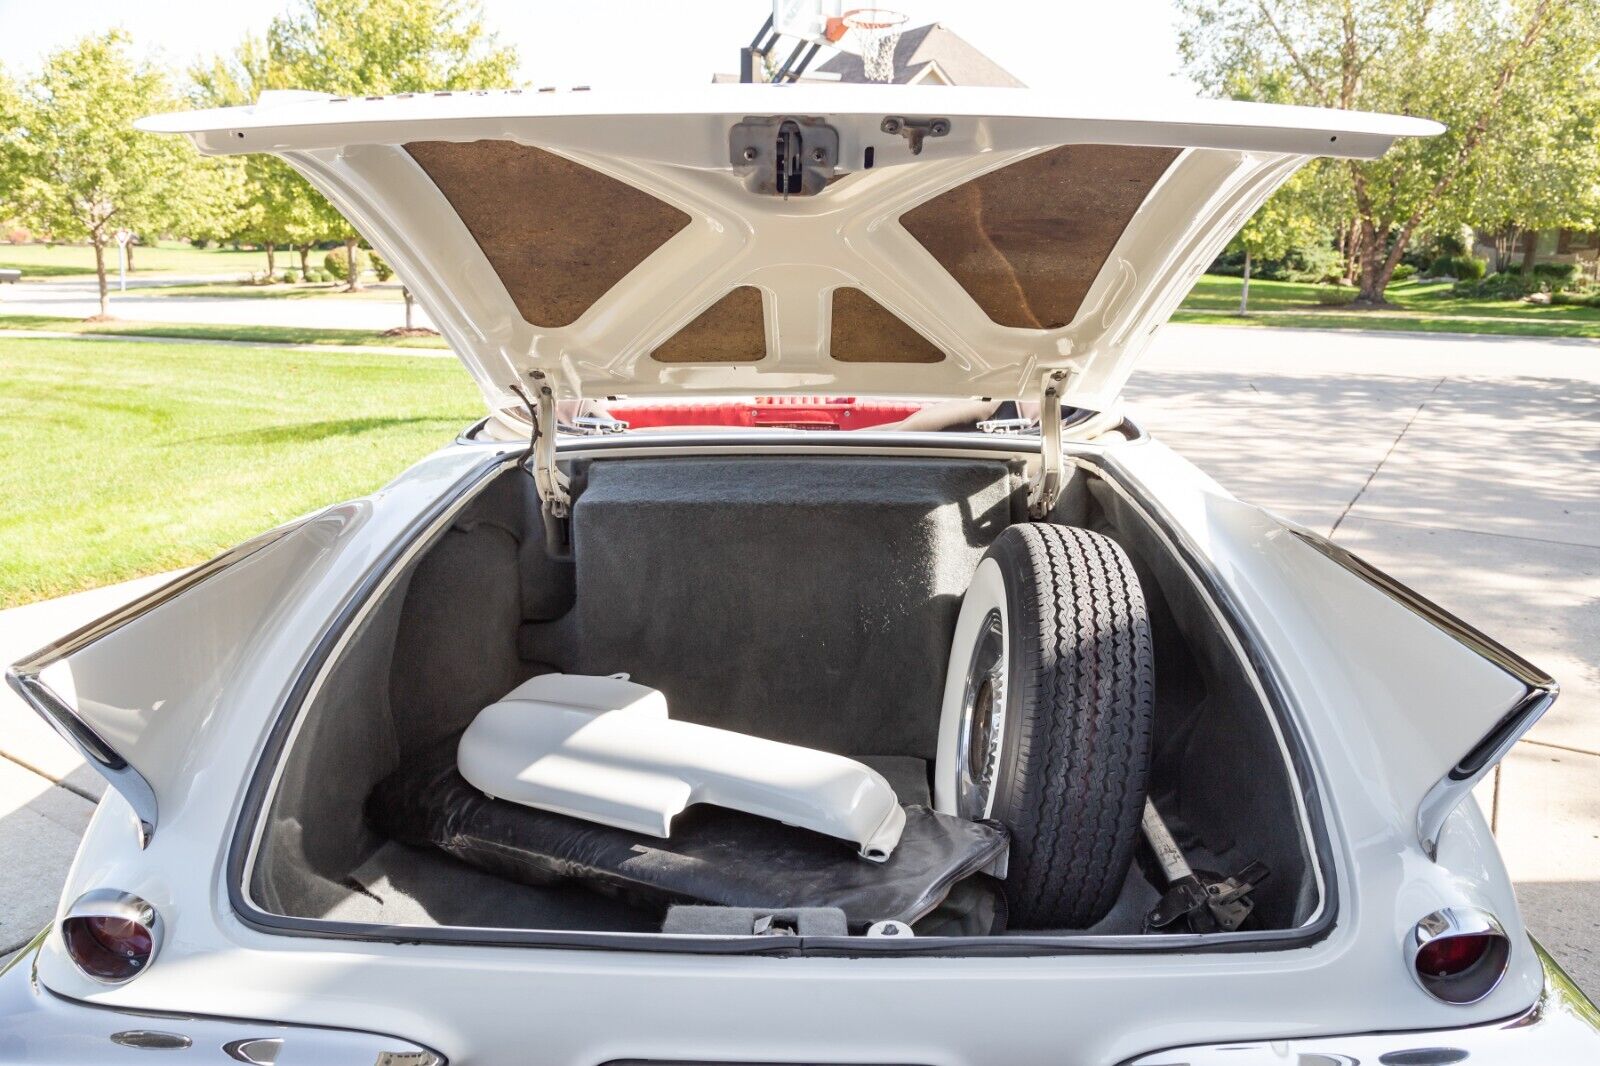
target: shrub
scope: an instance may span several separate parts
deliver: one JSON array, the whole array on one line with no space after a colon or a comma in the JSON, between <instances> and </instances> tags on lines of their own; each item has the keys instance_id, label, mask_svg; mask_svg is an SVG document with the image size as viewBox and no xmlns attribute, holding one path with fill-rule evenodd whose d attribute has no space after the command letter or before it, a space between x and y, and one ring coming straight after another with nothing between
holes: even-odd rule
<instances>
[{"instance_id":1,"label":"shrub","mask_svg":"<svg viewBox=\"0 0 1600 1066\"><path fill-rule=\"evenodd\" d=\"M1402 281L1411 279L1417 275L1417 267L1410 263L1401 263L1395 269L1391 277L1391 281Z\"/></svg>"},{"instance_id":2,"label":"shrub","mask_svg":"<svg viewBox=\"0 0 1600 1066\"><path fill-rule=\"evenodd\" d=\"M334 279L340 281L347 281L347 258L345 250L341 247L326 254L323 261L324 271ZM355 257L355 263L358 274L367 269L367 254L358 248Z\"/></svg>"},{"instance_id":3,"label":"shrub","mask_svg":"<svg viewBox=\"0 0 1600 1066\"><path fill-rule=\"evenodd\" d=\"M368 255L370 268L379 282L386 282L394 276L393 268L374 251L370 251Z\"/></svg>"},{"instance_id":4,"label":"shrub","mask_svg":"<svg viewBox=\"0 0 1600 1066\"><path fill-rule=\"evenodd\" d=\"M1435 277L1453 277L1463 280L1476 280L1483 279L1487 271L1487 260L1463 255L1461 256L1442 256L1434 260L1429 269L1429 275Z\"/></svg>"},{"instance_id":5,"label":"shrub","mask_svg":"<svg viewBox=\"0 0 1600 1066\"><path fill-rule=\"evenodd\" d=\"M1316 299L1318 304L1325 306L1344 306L1353 302L1358 294L1358 290L1353 287L1334 285L1318 285L1316 292Z\"/></svg>"},{"instance_id":6,"label":"shrub","mask_svg":"<svg viewBox=\"0 0 1600 1066\"><path fill-rule=\"evenodd\" d=\"M1452 296L1504 300L1517 300L1543 289L1538 278L1502 271L1479 280L1460 280L1452 288Z\"/></svg>"},{"instance_id":7,"label":"shrub","mask_svg":"<svg viewBox=\"0 0 1600 1066\"><path fill-rule=\"evenodd\" d=\"M1552 305L1571 306L1576 306L1600 308L1600 293L1582 294L1566 292L1552 294L1551 301Z\"/></svg>"},{"instance_id":8,"label":"shrub","mask_svg":"<svg viewBox=\"0 0 1600 1066\"><path fill-rule=\"evenodd\" d=\"M298 284L301 278L300 272L291 268L283 273L283 282L290 284Z\"/></svg>"},{"instance_id":9,"label":"shrub","mask_svg":"<svg viewBox=\"0 0 1600 1066\"><path fill-rule=\"evenodd\" d=\"M1578 269L1575 263L1546 262L1534 264L1532 272L1535 276L1570 282L1577 274Z\"/></svg>"}]
</instances>

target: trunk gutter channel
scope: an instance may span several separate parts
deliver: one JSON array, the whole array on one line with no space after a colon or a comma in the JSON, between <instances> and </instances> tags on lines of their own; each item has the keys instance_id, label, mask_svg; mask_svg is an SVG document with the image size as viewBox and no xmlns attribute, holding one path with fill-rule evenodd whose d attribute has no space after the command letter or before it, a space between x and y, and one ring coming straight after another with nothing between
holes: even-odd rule
<instances>
[{"instance_id":1,"label":"trunk gutter channel","mask_svg":"<svg viewBox=\"0 0 1600 1066\"><path fill-rule=\"evenodd\" d=\"M358 622L395 565L436 532L443 519L502 468L521 462L521 454L503 455L504 442L495 442L496 455L466 476L415 520L373 565L317 641L276 717L245 795L229 849L226 880L231 907L246 926L268 934L355 941L748 956L921 957L1003 957L1121 953L1161 954L1284 950L1309 946L1329 934L1338 911L1337 881L1322 874L1334 868L1322 799L1289 695L1271 663L1256 652L1247 619L1214 571L1156 502L1135 491L1113 457L1072 455L1069 461L1098 476L1130 502L1195 579L1265 693L1284 736L1310 828L1321 902L1312 920L1296 929L1231 933L1164 935L944 937L905 941L860 937L710 937L469 927L399 926L291 917L264 912L247 896L246 881L266 800L300 712L346 632ZM804 451L810 453L946 449L967 454L1035 452L1040 442L1017 436L974 441L936 434L905 435L905 440L862 439L856 447L765 437L756 442L762 452ZM562 451L570 456L625 450L655 451L749 449L751 439L707 436L630 442L597 439L564 441ZM1136 444L1145 435L1130 421L1123 428Z\"/></svg>"}]
</instances>

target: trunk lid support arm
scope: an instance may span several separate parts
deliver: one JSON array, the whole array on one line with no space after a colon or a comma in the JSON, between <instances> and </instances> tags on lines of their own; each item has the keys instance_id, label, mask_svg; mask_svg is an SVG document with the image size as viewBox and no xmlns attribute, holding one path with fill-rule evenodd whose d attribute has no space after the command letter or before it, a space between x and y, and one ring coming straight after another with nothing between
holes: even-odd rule
<instances>
[{"instance_id":1,"label":"trunk lid support arm","mask_svg":"<svg viewBox=\"0 0 1600 1066\"><path fill-rule=\"evenodd\" d=\"M553 390L542 371L534 371L529 375L533 380L533 397L519 384L512 386L528 409L531 426L529 448L524 458L524 463L534 480L544 513L551 519L566 519L570 513L571 502L570 481L556 463L556 438L557 416Z\"/></svg>"},{"instance_id":2,"label":"trunk lid support arm","mask_svg":"<svg viewBox=\"0 0 1600 1066\"><path fill-rule=\"evenodd\" d=\"M1035 520L1042 520L1046 518L1059 498L1065 481L1065 469L1062 442L1062 413L1061 394L1068 386L1073 372L1068 370L1055 370L1046 375L1041 400L1039 423L1041 439L1040 473L1030 488L1029 499L1029 515Z\"/></svg>"}]
</instances>

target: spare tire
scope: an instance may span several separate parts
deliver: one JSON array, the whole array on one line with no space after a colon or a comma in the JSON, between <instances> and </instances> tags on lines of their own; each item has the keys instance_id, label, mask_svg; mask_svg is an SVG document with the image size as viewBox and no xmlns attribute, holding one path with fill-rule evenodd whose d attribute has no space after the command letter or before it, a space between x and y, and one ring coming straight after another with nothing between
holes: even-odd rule
<instances>
[{"instance_id":1,"label":"spare tire","mask_svg":"<svg viewBox=\"0 0 1600 1066\"><path fill-rule=\"evenodd\" d=\"M1083 930L1103 918L1114 904L1132 861L1145 797L1150 758L1155 663L1142 590L1126 553L1106 536L1073 527L1031 522L1006 528L985 554L962 601L948 668L935 773L935 808L943 813L1004 823L1012 838L1005 880L1011 926L1018 928Z\"/></svg>"}]
</instances>

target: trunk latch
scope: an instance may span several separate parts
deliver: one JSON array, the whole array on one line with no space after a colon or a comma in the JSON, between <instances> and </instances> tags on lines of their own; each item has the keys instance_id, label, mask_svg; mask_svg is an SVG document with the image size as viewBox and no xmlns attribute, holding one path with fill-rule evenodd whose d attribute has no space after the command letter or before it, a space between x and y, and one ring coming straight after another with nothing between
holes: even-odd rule
<instances>
[{"instance_id":1,"label":"trunk latch","mask_svg":"<svg viewBox=\"0 0 1600 1066\"><path fill-rule=\"evenodd\" d=\"M840 138L837 130L820 119L778 116L770 118L750 117L732 127L729 137L731 163L736 171L743 175L746 186L753 192L784 197L813 195L825 188L838 163Z\"/></svg>"}]
</instances>

